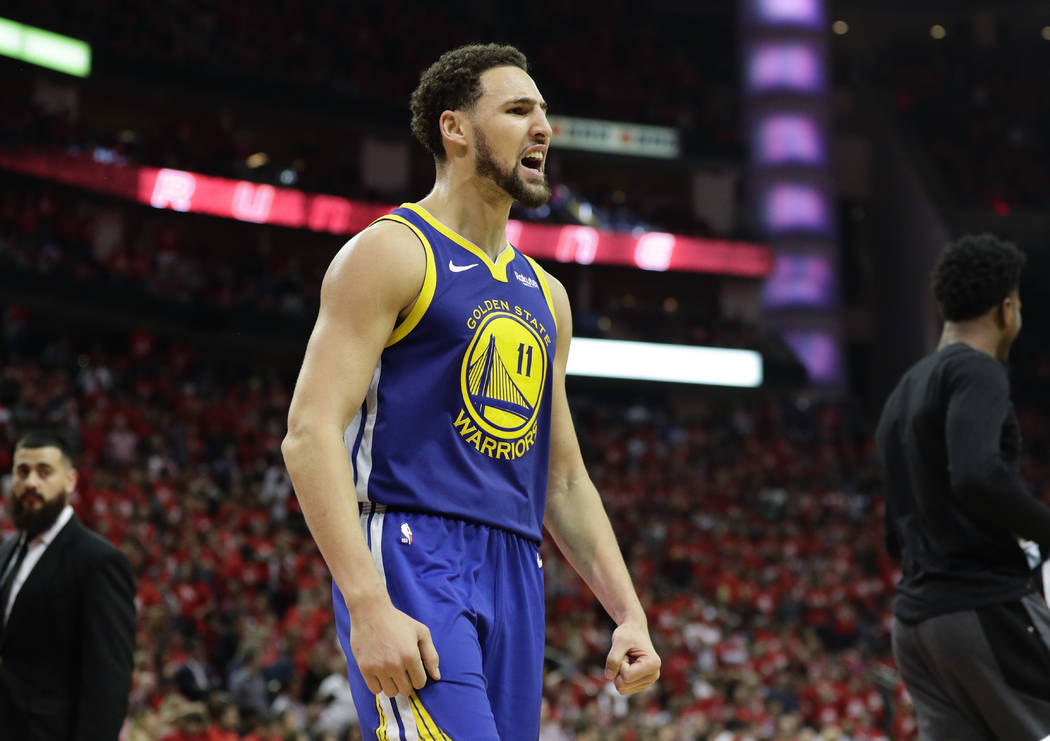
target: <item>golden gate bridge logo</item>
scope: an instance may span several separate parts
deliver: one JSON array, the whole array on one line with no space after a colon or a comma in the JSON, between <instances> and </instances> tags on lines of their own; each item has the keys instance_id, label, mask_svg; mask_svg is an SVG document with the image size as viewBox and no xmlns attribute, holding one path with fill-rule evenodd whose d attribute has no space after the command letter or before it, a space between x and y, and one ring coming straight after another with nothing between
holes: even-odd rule
<instances>
[{"instance_id":1,"label":"golden gate bridge logo","mask_svg":"<svg viewBox=\"0 0 1050 741\"><path fill-rule=\"evenodd\" d=\"M489 434L508 441L524 435L535 420L546 379L548 359L545 346L538 332L521 318L510 312L491 312L479 326L464 358L461 379L461 389L466 410L476 425Z\"/></svg>"},{"instance_id":2,"label":"golden gate bridge logo","mask_svg":"<svg viewBox=\"0 0 1050 741\"><path fill-rule=\"evenodd\" d=\"M496 337L490 334L488 344L484 353L468 367L468 387L470 398L475 409L484 417L486 408L491 407L512 414L524 420L531 418L534 408L515 383L510 372L502 361L496 348Z\"/></svg>"}]
</instances>

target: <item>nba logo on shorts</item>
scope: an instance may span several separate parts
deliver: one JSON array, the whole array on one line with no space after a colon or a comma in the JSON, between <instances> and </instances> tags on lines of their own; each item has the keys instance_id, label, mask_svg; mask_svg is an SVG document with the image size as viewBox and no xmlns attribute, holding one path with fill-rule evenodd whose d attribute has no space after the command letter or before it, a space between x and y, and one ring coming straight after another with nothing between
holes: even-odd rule
<instances>
[{"instance_id":1,"label":"nba logo on shorts","mask_svg":"<svg viewBox=\"0 0 1050 741\"><path fill-rule=\"evenodd\" d=\"M401 540L402 543L411 545L413 541L413 536L411 528L407 522L403 522L401 526L401 531L402 535Z\"/></svg>"}]
</instances>

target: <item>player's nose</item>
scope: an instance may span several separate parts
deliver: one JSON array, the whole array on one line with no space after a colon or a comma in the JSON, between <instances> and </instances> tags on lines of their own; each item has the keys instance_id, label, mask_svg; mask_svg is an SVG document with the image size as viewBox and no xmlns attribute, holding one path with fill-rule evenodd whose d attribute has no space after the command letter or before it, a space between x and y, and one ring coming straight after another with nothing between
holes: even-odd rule
<instances>
[{"instance_id":1,"label":"player's nose","mask_svg":"<svg viewBox=\"0 0 1050 741\"><path fill-rule=\"evenodd\" d=\"M544 143L548 143L552 135L552 129L546 113L543 109L537 106L534 113L530 133L533 138Z\"/></svg>"}]
</instances>

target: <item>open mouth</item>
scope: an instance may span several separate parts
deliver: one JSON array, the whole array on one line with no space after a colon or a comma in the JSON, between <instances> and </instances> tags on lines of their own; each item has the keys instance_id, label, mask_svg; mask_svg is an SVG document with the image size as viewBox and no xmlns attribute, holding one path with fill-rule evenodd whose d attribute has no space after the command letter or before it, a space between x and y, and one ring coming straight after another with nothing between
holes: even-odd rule
<instances>
[{"instance_id":1,"label":"open mouth","mask_svg":"<svg viewBox=\"0 0 1050 741\"><path fill-rule=\"evenodd\" d=\"M543 154L537 151L528 154L521 159L521 165L526 169L537 175L542 177L544 173L543 171L544 159Z\"/></svg>"}]
</instances>

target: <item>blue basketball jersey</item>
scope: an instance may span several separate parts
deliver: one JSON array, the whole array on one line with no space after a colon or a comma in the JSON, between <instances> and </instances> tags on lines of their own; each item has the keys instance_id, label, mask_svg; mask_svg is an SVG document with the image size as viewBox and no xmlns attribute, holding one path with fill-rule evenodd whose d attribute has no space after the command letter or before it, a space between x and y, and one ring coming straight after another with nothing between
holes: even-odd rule
<instances>
[{"instance_id":1,"label":"blue basketball jersey","mask_svg":"<svg viewBox=\"0 0 1050 741\"><path fill-rule=\"evenodd\" d=\"M553 305L544 273L534 261L508 244L495 261L416 204L408 203L379 219L399 222L412 230L423 245L427 262L422 290L406 318L394 328L374 372L364 403L344 434L359 501L394 509L427 512L502 528L537 541L541 539L549 454L552 369L557 336Z\"/></svg>"}]
</instances>

